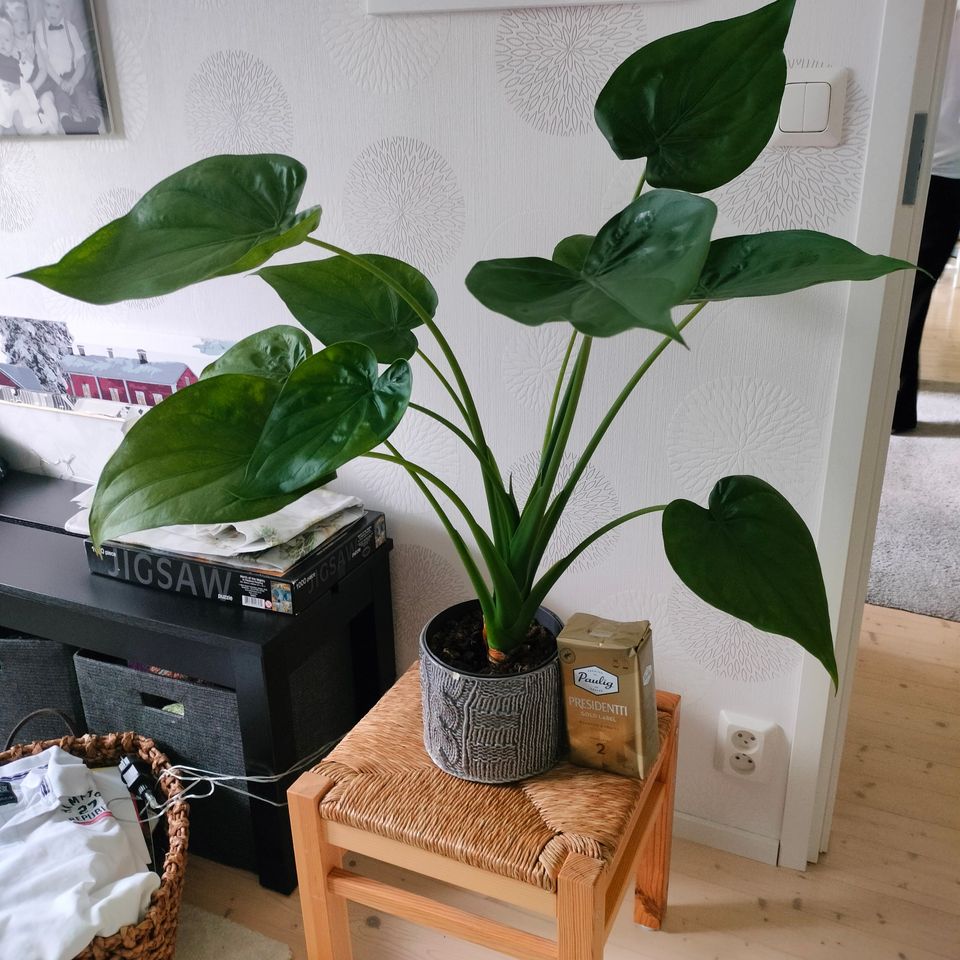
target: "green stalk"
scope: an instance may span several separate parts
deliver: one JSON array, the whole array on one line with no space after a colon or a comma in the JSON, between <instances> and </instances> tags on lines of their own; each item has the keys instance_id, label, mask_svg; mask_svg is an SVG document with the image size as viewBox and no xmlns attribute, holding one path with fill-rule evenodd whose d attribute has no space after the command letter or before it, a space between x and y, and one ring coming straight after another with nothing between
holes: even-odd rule
<instances>
[{"instance_id":1,"label":"green stalk","mask_svg":"<svg viewBox=\"0 0 960 960\"><path fill-rule=\"evenodd\" d=\"M638 185L635 190L633 195L632 200L636 200L640 195L642 191L646 181L646 167L641 175Z\"/></svg>"},{"instance_id":2,"label":"green stalk","mask_svg":"<svg viewBox=\"0 0 960 960\"><path fill-rule=\"evenodd\" d=\"M623 388L598 426L574 467L572 473L547 512L545 521L540 531L541 535L536 547L542 555L578 482L610 426L640 381L653 364L671 343L675 342L672 338L664 337L659 345L652 351ZM708 301L701 301L676 326L681 332L700 312L707 305Z\"/></svg>"},{"instance_id":3,"label":"green stalk","mask_svg":"<svg viewBox=\"0 0 960 960\"><path fill-rule=\"evenodd\" d=\"M496 489L498 478L494 475L491 467L468 434L445 417L422 405L411 401L408 407L432 419L445 427L463 442L477 460L481 469ZM513 502L505 492L498 500L498 508L502 509L505 513L503 520L511 531L519 520L519 514Z\"/></svg>"},{"instance_id":4,"label":"green stalk","mask_svg":"<svg viewBox=\"0 0 960 960\"><path fill-rule=\"evenodd\" d=\"M558 375L549 410L541 453L541 464L543 463L553 428L557 406L566 371L578 333L575 329L568 343Z\"/></svg>"},{"instance_id":5,"label":"green stalk","mask_svg":"<svg viewBox=\"0 0 960 960\"><path fill-rule=\"evenodd\" d=\"M483 434L482 428L473 398L464 374L452 349L431 315L413 295L386 273L368 261L333 244L310 237L306 237L308 242L341 256L375 276L396 292L414 311L434 337L452 371L460 392L461 398L468 414L468 422L478 446L482 449L488 449Z\"/></svg>"},{"instance_id":6,"label":"green stalk","mask_svg":"<svg viewBox=\"0 0 960 960\"><path fill-rule=\"evenodd\" d=\"M425 353L422 349L418 347L416 353L424 362L443 386L451 397L465 422L469 422L469 420L466 409L462 401L453 386L438 367Z\"/></svg>"},{"instance_id":7,"label":"green stalk","mask_svg":"<svg viewBox=\"0 0 960 960\"><path fill-rule=\"evenodd\" d=\"M542 467L536 483L525 504L517 530L512 540L510 550L510 567L519 583L526 584L529 580L529 570L532 564L534 571L539 563L539 556L533 557L532 552L545 511L552 495L553 488L573 423L582 389L593 339L588 336L583 339L576 359L562 407L563 411L551 441L547 463Z\"/></svg>"},{"instance_id":8,"label":"green stalk","mask_svg":"<svg viewBox=\"0 0 960 960\"><path fill-rule=\"evenodd\" d=\"M362 456L374 459L381 459L396 463L403 467L424 495L438 516L453 544L475 591L485 619L494 616L494 600L480 571L460 533L449 518L434 495L410 464L381 454L368 453Z\"/></svg>"},{"instance_id":9,"label":"green stalk","mask_svg":"<svg viewBox=\"0 0 960 960\"><path fill-rule=\"evenodd\" d=\"M459 390L466 422L477 446L481 450L497 479L495 485L484 472L483 483L495 539L499 548L505 549L511 532L502 521L506 513L502 505L501 497L506 496L499 466L486 441L479 415L466 378L452 349L431 315L416 298L390 276L370 262L335 245L308 236L306 241L345 258L379 279L397 293L414 311L431 333L439 346L453 374Z\"/></svg>"},{"instance_id":10,"label":"green stalk","mask_svg":"<svg viewBox=\"0 0 960 960\"><path fill-rule=\"evenodd\" d=\"M510 573L509 569L485 530L476 520L462 499L441 479L423 467L407 459L387 440L385 444L394 456L372 452L363 455L369 458L396 463L408 470L416 472L420 477L430 482L451 501L464 518L477 545L491 578L495 593L507 604L518 605L522 602L517 586Z\"/></svg>"},{"instance_id":11,"label":"green stalk","mask_svg":"<svg viewBox=\"0 0 960 960\"><path fill-rule=\"evenodd\" d=\"M548 593L579 555L597 540L618 526L638 517L652 513L662 511L666 508L667 504L659 504L627 513L605 524L582 541L567 554L552 565L534 585L518 616L517 627L522 625L525 630L544 601Z\"/></svg>"}]
</instances>

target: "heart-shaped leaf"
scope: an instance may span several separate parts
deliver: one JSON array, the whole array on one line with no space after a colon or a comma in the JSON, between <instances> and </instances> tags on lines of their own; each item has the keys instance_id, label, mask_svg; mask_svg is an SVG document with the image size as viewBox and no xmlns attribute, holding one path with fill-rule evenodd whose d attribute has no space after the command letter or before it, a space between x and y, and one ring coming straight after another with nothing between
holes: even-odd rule
<instances>
[{"instance_id":1,"label":"heart-shaped leaf","mask_svg":"<svg viewBox=\"0 0 960 960\"><path fill-rule=\"evenodd\" d=\"M248 374L267 378L283 384L294 368L312 355L312 347L308 335L301 330L289 325L277 325L253 334L237 342L216 360L203 369L201 379L227 374Z\"/></svg>"},{"instance_id":2,"label":"heart-shaped leaf","mask_svg":"<svg viewBox=\"0 0 960 960\"><path fill-rule=\"evenodd\" d=\"M319 473L327 473L382 443L393 431L405 412L411 391L411 371L405 360L398 360L380 375L374 354L368 347L352 341L333 344L299 365L289 377L261 429L260 438L249 459L240 495L253 499L301 489Z\"/></svg>"},{"instance_id":3,"label":"heart-shaped leaf","mask_svg":"<svg viewBox=\"0 0 960 960\"><path fill-rule=\"evenodd\" d=\"M614 72L598 97L595 112L596 122L620 159L647 158L646 179L651 185L703 192L725 184L749 167L769 141L777 121L786 78L786 64L783 48L793 12L794 0L776 0L754 12L728 20L715 22L657 39L627 58Z\"/></svg>"},{"instance_id":4,"label":"heart-shaped leaf","mask_svg":"<svg viewBox=\"0 0 960 960\"><path fill-rule=\"evenodd\" d=\"M18 276L34 280L62 294L91 303L103 304L166 294L202 280L250 270L265 262L277 251L300 244L319 224L319 206L296 213L306 178L305 167L293 158L272 154L242 156L225 155L206 158L179 171L150 189L126 215L109 223L68 252L58 263L32 269Z\"/></svg>"},{"instance_id":5,"label":"heart-shaped leaf","mask_svg":"<svg viewBox=\"0 0 960 960\"><path fill-rule=\"evenodd\" d=\"M336 467L381 443L395 427L407 404L410 387L409 366L401 360L378 379L376 361L367 347L353 343L334 346L300 363L286 381L243 373L226 373L203 379L165 399L134 424L102 472L90 516L91 535L96 543L127 533L170 524L230 522L260 517L278 510L331 479ZM296 421L296 436L271 437L272 430L283 431L289 417Z\"/></svg>"},{"instance_id":6,"label":"heart-shaped leaf","mask_svg":"<svg viewBox=\"0 0 960 960\"><path fill-rule=\"evenodd\" d=\"M826 594L816 549L810 531L788 501L768 483L752 476L734 476L721 479L710 493L708 510L684 499L671 502L664 511L662 525L666 555L676 573L686 586L707 603L760 629L789 637L819 660L837 685L837 674Z\"/></svg>"},{"instance_id":7,"label":"heart-shaped leaf","mask_svg":"<svg viewBox=\"0 0 960 960\"><path fill-rule=\"evenodd\" d=\"M529 326L565 320L587 336L611 336L633 328L650 329L681 340L669 313L672 307L684 301L697 280L708 251L717 207L709 200L678 191L658 190L643 194L603 226L594 239L578 234L558 243L553 261L537 258L500 259L476 263L465 282L471 293L488 308Z\"/></svg>"},{"instance_id":8,"label":"heart-shaped leaf","mask_svg":"<svg viewBox=\"0 0 960 960\"><path fill-rule=\"evenodd\" d=\"M909 262L880 255L869 255L851 243L827 234L805 230L792 230L730 237L713 241L699 281L687 302L776 295L827 282L850 280L870 280L899 270L915 268Z\"/></svg>"},{"instance_id":9,"label":"heart-shaped leaf","mask_svg":"<svg viewBox=\"0 0 960 960\"><path fill-rule=\"evenodd\" d=\"M417 349L417 338L411 331L423 322L416 311L395 289L351 260L340 255L328 259L262 268L258 273L274 289L297 320L326 345L348 340L363 343L371 348L381 363L390 363L398 358L409 359ZM432 317L437 308L437 294L428 279L412 266L394 258L365 253L359 257L379 269L400 286Z\"/></svg>"}]
</instances>

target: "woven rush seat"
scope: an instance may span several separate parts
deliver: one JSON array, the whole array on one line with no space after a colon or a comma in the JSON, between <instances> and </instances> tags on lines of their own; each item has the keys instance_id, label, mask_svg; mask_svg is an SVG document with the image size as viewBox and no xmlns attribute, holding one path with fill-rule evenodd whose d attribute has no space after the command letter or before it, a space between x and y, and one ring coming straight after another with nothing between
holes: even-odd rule
<instances>
[{"instance_id":1,"label":"woven rush seat","mask_svg":"<svg viewBox=\"0 0 960 960\"><path fill-rule=\"evenodd\" d=\"M361 724L313 771L335 782L319 803L322 819L345 824L554 892L561 865L572 851L605 863L613 859L644 786L644 781L561 763L548 773L515 784L491 786L457 779L436 768L423 748L419 673L415 665L402 677ZM658 713L661 746L670 732L671 715Z\"/></svg>"},{"instance_id":2,"label":"woven rush seat","mask_svg":"<svg viewBox=\"0 0 960 960\"><path fill-rule=\"evenodd\" d=\"M662 924L667 898L681 698L674 694L657 691L660 752L645 781L562 763L549 772L515 784L491 785L463 781L437 769L423 748L419 672L414 665L325 760L302 775L288 791L308 960L351 960L350 902L358 903L523 960L602 960L604 944L628 889L633 889L633 921L658 930ZM547 938L345 867L347 851L556 920L556 939Z\"/></svg>"}]
</instances>

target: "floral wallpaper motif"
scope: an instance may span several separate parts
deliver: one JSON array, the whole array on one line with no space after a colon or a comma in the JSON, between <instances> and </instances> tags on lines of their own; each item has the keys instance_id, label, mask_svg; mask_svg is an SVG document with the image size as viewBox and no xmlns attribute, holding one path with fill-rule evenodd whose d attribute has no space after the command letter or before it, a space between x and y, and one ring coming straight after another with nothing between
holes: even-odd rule
<instances>
[{"instance_id":1,"label":"floral wallpaper motif","mask_svg":"<svg viewBox=\"0 0 960 960\"><path fill-rule=\"evenodd\" d=\"M801 654L798 646L788 639L760 631L715 609L702 601L684 587L678 586L671 596L669 608L672 635L678 637L685 652L717 678L755 683L773 680L789 672L798 664Z\"/></svg>"},{"instance_id":2,"label":"floral wallpaper motif","mask_svg":"<svg viewBox=\"0 0 960 960\"><path fill-rule=\"evenodd\" d=\"M337 66L349 79L362 88L382 93L415 87L431 74L445 48L449 31L449 15L372 16L364 14L361 3L356 0L322 0L319 13L321 33L327 52Z\"/></svg>"},{"instance_id":3,"label":"floral wallpaper motif","mask_svg":"<svg viewBox=\"0 0 960 960\"><path fill-rule=\"evenodd\" d=\"M111 58L113 73L113 116L118 121L117 128L111 135L96 139L90 144L93 148L107 152L113 152L126 148L141 136L147 120L149 99L147 79L139 49L124 29L118 28L113 32ZM144 14L149 21L149 13Z\"/></svg>"},{"instance_id":4,"label":"floral wallpaper motif","mask_svg":"<svg viewBox=\"0 0 960 960\"><path fill-rule=\"evenodd\" d=\"M273 70L256 56L241 50L221 50L205 59L190 81L186 97L185 114L189 135L197 151L204 155L227 153L282 152L291 146L293 130L293 116L288 95Z\"/></svg>"},{"instance_id":5,"label":"floral wallpaper motif","mask_svg":"<svg viewBox=\"0 0 960 960\"><path fill-rule=\"evenodd\" d=\"M414 411L409 411L389 439L405 457L431 471L456 489L460 478L459 441L439 424ZM400 466L360 458L352 463L350 468L369 495L369 505L390 514L424 513L433 516L432 508L417 486Z\"/></svg>"},{"instance_id":6,"label":"floral wallpaper motif","mask_svg":"<svg viewBox=\"0 0 960 960\"><path fill-rule=\"evenodd\" d=\"M453 170L437 150L422 141L408 137L392 137L377 141L361 152L350 169L345 186L343 206L346 224L355 243L366 251L375 251L410 261L429 274L447 262L459 248L463 236L465 217L463 195Z\"/></svg>"},{"instance_id":7,"label":"floral wallpaper motif","mask_svg":"<svg viewBox=\"0 0 960 960\"><path fill-rule=\"evenodd\" d=\"M643 43L645 32L644 12L634 5L544 8L509 11L501 16L497 27L495 51L497 76L506 99L522 118L541 132L561 136L579 135L594 129L593 108L596 96L614 68Z\"/></svg>"},{"instance_id":8,"label":"floral wallpaper motif","mask_svg":"<svg viewBox=\"0 0 960 960\"><path fill-rule=\"evenodd\" d=\"M404 670L417 659L420 631L430 618L452 604L470 598L470 592L463 572L431 548L413 543L396 543L391 556L391 577L394 608L396 660L398 672Z\"/></svg>"},{"instance_id":9,"label":"floral wallpaper motif","mask_svg":"<svg viewBox=\"0 0 960 960\"><path fill-rule=\"evenodd\" d=\"M32 225L38 202L40 189L40 179L37 172L37 157L35 151L27 144L21 141L0 141L0 232L22 232Z\"/></svg>"},{"instance_id":10,"label":"floral wallpaper motif","mask_svg":"<svg viewBox=\"0 0 960 960\"><path fill-rule=\"evenodd\" d=\"M512 325L507 346L502 355L502 370L504 381L509 391L522 405L525 410L533 410L546 414L562 362L569 336L568 329L558 324L548 324L537 327L530 327L517 323Z\"/></svg>"},{"instance_id":11,"label":"floral wallpaper motif","mask_svg":"<svg viewBox=\"0 0 960 960\"><path fill-rule=\"evenodd\" d=\"M751 168L738 178L717 192L717 201L730 219L746 232L805 228L829 232L841 216L854 209L860 198L870 112L869 100L863 89L852 78L848 84L843 125L843 142L835 148L770 146L765 150ZM789 65L800 68L824 67L822 61L792 60Z\"/></svg>"},{"instance_id":12,"label":"floral wallpaper motif","mask_svg":"<svg viewBox=\"0 0 960 960\"><path fill-rule=\"evenodd\" d=\"M770 482L789 498L796 500L809 493L820 466L820 431L812 416L801 402L776 384L754 378L721 378L706 383L695 389L677 408L670 425L667 451L671 469L687 494L703 500L717 480L725 476L743 473L756 475Z\"/></svg>"}]
</instances>

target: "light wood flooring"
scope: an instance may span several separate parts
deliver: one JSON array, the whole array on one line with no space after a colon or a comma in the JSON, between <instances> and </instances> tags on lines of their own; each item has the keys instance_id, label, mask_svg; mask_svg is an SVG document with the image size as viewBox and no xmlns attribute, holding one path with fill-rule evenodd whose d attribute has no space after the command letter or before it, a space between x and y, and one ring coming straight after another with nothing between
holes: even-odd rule
<instances>
[{"instance_id":1,"label":"light wood flooring","mask_svg":"<svg viewBox=\"0 0 960 960\"><path fill-rule=\"evenodd\" d=\"M663 932L646 931L631 924L628 898L606 947L606 960L786 960L960 960L960 624L867 606L846 740L830 851L804 873L771 867L682 840L674 843L669 906ZM296 960L306 957L297 895L285 897L262 890L252 875L193 858L189 864L186 900L289 944ZM357 906L351 908L356 960L496 960L496 955ZM508 907L458 892L445 899L549 935L547 921L520 915ZM396 879L397 873L362 862L360 870ZM403 880L413 890L434 884L412 876Z\"/></svg>"},{"instance_id":2,"label":"light wood flooring","mask_svg":"<svg viewBox=\"0 0 960 960\"><path fill-rule=\"evenodd\" d=\"M921 345L921 378L926 382L960 384L960 278L957 260L951 260L934 292L924 329L924 333Z\"/></svg>"}]
</instances>

